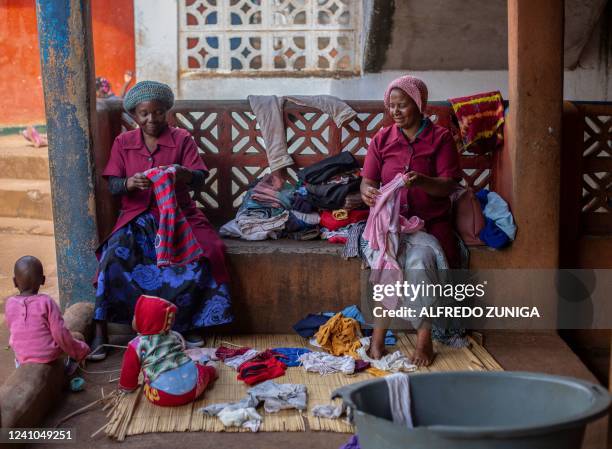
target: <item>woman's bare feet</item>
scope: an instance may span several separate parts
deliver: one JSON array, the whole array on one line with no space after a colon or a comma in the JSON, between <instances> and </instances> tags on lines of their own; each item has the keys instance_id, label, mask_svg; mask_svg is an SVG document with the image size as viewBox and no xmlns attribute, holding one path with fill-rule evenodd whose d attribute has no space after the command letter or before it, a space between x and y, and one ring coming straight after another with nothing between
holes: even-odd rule
<instances>
[{"instance_id":1,"label":"woman's bare feet","mask_svg":"<svg viewBox=\"0 0 612 449\"><path fill-rule=\"evenodd\" d=\"M422 327L417 330L417 339L416 348L411 361L417 366L430 366L435 356L433 346L431 335L431 329L428 327Z\"/></svg>"},{"instance_id":2,"label":"woman's bare feet","mask_svg":"<svg viewBox=\"0 0 612 449\"><path fill-rule=\"evenodd\" d=\"M372 335L370 347L367 352L368 356L373 359L377 360L383 357L386 353L385 345L385 341L386 329L382 328L375 328Z\"/></svg>"}]
</instances>

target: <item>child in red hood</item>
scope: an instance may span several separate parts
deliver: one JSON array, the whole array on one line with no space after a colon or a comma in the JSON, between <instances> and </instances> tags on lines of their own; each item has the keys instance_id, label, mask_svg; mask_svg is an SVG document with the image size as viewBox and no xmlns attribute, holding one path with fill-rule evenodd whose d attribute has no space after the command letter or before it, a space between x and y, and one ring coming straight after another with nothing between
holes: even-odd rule
<instances>
[{"instance_id":1,"label":"child in red hood","mask_svg":"<svg viewBox=\"0 0 612 449\"><path fill-rule=\"evenodd\" d=\"M201 395L207 387L217 376L215 368L195 362L184 352L183 342L171 329L176 315L177 307L170 302L158 297L141 295L136 303L133 324L138 336L129 342L122 364L119 388L124 391L134 391L138 386L138 378L141 370L144 377L144 393L148 400L154 404L162 406L179 406L193 401Z\"/></svg>"}]
</instances>

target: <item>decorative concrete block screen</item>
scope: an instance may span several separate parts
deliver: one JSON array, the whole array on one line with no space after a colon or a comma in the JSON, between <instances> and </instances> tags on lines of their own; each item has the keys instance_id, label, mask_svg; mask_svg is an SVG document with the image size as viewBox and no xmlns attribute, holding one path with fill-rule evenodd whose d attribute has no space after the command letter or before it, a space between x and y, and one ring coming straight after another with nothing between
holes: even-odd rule
<instances>
[{"instance_id":1,"label":"decorative concrete block screen","mask_svg":"<svg viewBox=\"0 0 612 449\"><path fill-rule=\"evenodd\" d=\"M225 74L262 76L282 72L312 76L316 74L324 76L359 73L359 35L361 14L361 1L351 0L179 0L179 68L182 76L200 76Z\"/></svg>"},{"instance_id":2,"label":"decorative concrete block screen","mask_svg":"<svg viewBox=\"0 0 612 449\"><path fill-rule=\"evenodd\" d=\"M247 101L178 101L170 114L169 120L171 124L185 128L192 134L210 171L210 175L202 192L195 195L196 201L206 210L206 214L213 223L223 223L233 217L251 183L269 171L262 137L254 115ZM390 123L381 101L347 101L358 114L353 120L338 128L328 115L318 111L287 103L284 110L284 118L289 152L297 165L288 172L297 181L296 170L343 151L350 151L362 162L371 139L381 127ZM463 183L477 189L494 187L494 167L497 154L477 155L462 151L459 157L464 176ZM428 112L441 125L456 131L451 121L451 108L445 103L428 104ZM124 114L123 129L132 129Z\"/></svg>"},{"instance_id":3,"label":"decorative concrete block screen","mask_svg":"<svg viewBox=\"0 0 612 449\"><path fill-rule=\"evenodd\" d=\"M612 104L592 104L578 103L579 110L584 114L584 123L581 168L582 175L581 196L581 204L582 225L584 234L599 235L612 233Z\"/></svg>"}]
</instances>

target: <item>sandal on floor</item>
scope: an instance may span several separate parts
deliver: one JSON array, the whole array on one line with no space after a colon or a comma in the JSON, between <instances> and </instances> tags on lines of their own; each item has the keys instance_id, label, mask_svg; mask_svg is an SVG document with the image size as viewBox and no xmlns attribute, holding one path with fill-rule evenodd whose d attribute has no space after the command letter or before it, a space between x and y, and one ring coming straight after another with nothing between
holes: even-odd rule
<instances>
[{"instance_id":1,"label":"sandal on floor","mask_svg":"<svg viewBox=\"0 0 612 449\"><path fill-rule=\"evenodd\" d=\"M99 361L104 360L107 356L108 351L106 347L102 345L106 342L101 338L95 338L91 343L90 348L92 348L92 352L86 357L87 360L92 361Z\"/></svg>"}]
</instances>

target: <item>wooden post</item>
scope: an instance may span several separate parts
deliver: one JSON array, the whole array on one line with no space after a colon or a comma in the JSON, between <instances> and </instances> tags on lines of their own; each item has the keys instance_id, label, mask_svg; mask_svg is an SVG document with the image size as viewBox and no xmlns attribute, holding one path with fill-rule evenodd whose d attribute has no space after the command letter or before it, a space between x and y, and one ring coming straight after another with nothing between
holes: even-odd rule
<instances>
[{"instance_id":1,"label":"wooden post","mask_svg":"<svg viewBox=\"0 0 612 449\"><path fill-rule=\"evenodd\" d=\"M36 0L41 63L49 144L49 162L60 296L62 307L81 301L94 301L94 292L91 282L96 269L95 249L97 245L96 217L94 193L94 167L91 159L93 139L92 133L95 114L94 70L91 29L90 0Z\"/></svg>"},{"instance_id":2,"label":"wooden post","mask_svg":"<svg viewBox=\"0 0 612 449\"><path fill-rule=\"evenodd\" d=\"M518 227L517 238L513 245L514 258L513 265L517 268L557 268L559 263L559 231L561 130L563 85L564 0L508 0L508 11L509 102L510 106L507 131L509 135L509 153L511 165L513 211Z\"/></svg>"}]
</instances>

